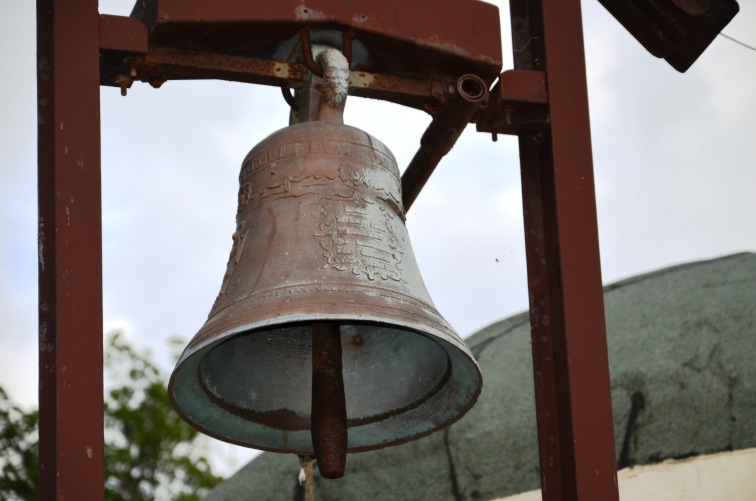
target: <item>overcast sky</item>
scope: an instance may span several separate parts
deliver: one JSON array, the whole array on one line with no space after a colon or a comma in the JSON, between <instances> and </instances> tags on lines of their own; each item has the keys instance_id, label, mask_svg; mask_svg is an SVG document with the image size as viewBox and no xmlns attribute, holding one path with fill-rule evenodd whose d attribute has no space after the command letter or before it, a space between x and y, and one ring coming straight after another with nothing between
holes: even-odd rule
<instances>
[{"instance_id":1,"label":"overcast sky","mask_svg":"<svg viewBox=\"0 0 756 501\"><path fill-rule=\"evenodd\" d=\"M585 0L583 6L602 265L605 283L670 265L756 249L756 167L756 53L719 36L687 73L681 74L646 52L595 0ZM171 367L165 341L171 334L190 338L205 321L224 274L234 228L239 167L246 153L262 138L287 124L288 110L276 88L224 82L168 82L158 90L137 82L124 99L115 87L101 90L102 112L104 317L106 333L118 328L137 346L150 348L167 372ZM496 144L471 126L438 168L410 212L407 222L414 250L429 292L441 312L464 338L484 326L528 307L518 157L515 138L500 137ZM0 381L16 401L32 406L37 399L36 128L35 22L34 2L5 0L0 18L0 48L6 70L0 83ZM381 102L350 97L344 120L382 140L394 153L401 167L408 165L431 118L424 113ZM756 0L741 0L741 12L723 32L756 47ZM511 68L507 2L496 2L501 8L505 68ZM129 15L133 1L101 1L102 13Z\"/></svg>"}]
</instances>

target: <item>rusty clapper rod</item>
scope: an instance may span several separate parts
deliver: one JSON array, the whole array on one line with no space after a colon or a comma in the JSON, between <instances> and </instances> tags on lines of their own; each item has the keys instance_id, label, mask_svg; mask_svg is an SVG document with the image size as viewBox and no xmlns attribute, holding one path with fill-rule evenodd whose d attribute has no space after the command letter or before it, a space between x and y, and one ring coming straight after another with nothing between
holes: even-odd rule
<instances>
[{"instance_id":1,"label":"rusty clapper rod","mask_svg":"<svg viewBox=\"0 0 756 501\"><path fill-rule=\"evenodd\" d=\"M341 478L345 471L348 435L345 397L342 370L342 355L340 329L338 323L330 322L319 322L312 325L312 395L311 432L315 457L317 458L320 474L325 478Z\"/></svg>"},{"instance_id":2,"label":"rusty clapper rod","mask_svg":"<svg viewBox=\"0 0 756 501\"><path fill-rule=\"evenodd\" d=\"M457 82L456 89L433 119L421 138L420 147L402 176L402 195L405 212L410 208L441 159L450 151L465 128L488 97L488 90L484 80L472 74L467 74L460 77Z\"/></svg>"}]
</instances>

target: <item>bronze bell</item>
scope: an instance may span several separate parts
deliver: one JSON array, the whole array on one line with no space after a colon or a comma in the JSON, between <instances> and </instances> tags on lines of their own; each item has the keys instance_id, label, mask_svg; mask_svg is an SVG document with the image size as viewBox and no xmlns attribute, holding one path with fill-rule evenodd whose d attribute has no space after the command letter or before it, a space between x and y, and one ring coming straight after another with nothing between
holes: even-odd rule
<instances>
[{"instance_id":1,"label":"bronze bell","mask_svg":"<svg viewBox=\"0 0 756 501\"><path fill-rule=\"evenodd\" d=\"M314 76L309 98L302 103L304 121L274 132L251 150L241 166L237 228L222 288L207 320L180 357L169 383L169 393L177 410L191 425L220 440L264 450L317 456L322 476L337 477L343 474L345 454L381 448L419 438L458 420L475 403L483 383L479 367L465 344L435 308L421 278L404 223L399 171L393 154L381 142L361 130L344 124L341 119L346 91L345 61L339 52L331 48L318 59L325 67L325 82Z\"/></svg>"}]
</instances>

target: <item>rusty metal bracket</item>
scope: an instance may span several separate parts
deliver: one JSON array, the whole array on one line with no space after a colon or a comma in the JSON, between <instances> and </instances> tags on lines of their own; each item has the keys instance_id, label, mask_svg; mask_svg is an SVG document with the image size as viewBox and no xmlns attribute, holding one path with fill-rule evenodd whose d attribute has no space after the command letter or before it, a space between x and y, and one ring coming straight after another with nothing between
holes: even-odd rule
<instances>
[{"instance_id":1,"label":"rusty metal bracket","mask_svg":"<svg viewBox=\"0 0 756 501\"><path fill-rule=\"evenodd\" d=\"M547 123L549 119L548 98L544 73L540 71L517 69L504 71L492 91L488 106L483 111L476 125L478 132L491 133L495 142L498 133L516 135L540 125Z\"/></svg>"},{"instance_id":2,"label":"rusty metal bracket","mask_svg":"<svg viewBox=\"0 0 756 501\"><path fill-rule=\"evenodd\" d=\"M282 96L286 102L295 113L299 111L299 104L295 96L291 94L290 89L286 87L281 87Z\"/></svg>"},{"instance_id":3,"label":"rusty metal bracket","mask_svg":"<svg viewBox=\"0 0 756 501\"><path fill-rule=\"evenodd\" d=\"M110 66L117 66L119 71L111 72L106 72L108 83L103 82L101 77L101 84L120 87L122 95L126 95L127 89L131 87L136 73L136 66L148 52L147 30L144 24L133 18L109 15L99 15L99 43L101 60L118 62Z\"/></svg>"},{"instance_id":4,"label":"rusty metal bracket","mask_svg":"<svg viewBox=\"0 0 756 501\"><path fill-rule=\"evenodd\" d=\"M439 113L435 115L421 139L421 146L402 176L402 201L406 213L409 209L436 167L440 161L452 148L468 123L472 122L482 105L486 103L489 93L484 81L477 76L468 74L460 77L455 86L449 89L447 98Z\"/></svg>"},{"instance_id":5,"label":"rusty metal bracket","mask_svg":"<svg viewBox=\"0 0 756 501\"><path fill-rule=\"evenodd\" d=\"M308 70L312 72L315 75L321 78L324 76L323 69L313 58L312 49L310 38L311 28L307 26L299 31L302 50L302 55Z\"/></svg>"},{"instance_id":6,"label":"rusty metal bracket","mask_svg":"<svg viewBox=\"0 0 756 501\"><path fill-rule=\"evenodd\" d=\"M323 78L323 68L314 60L313 55L312 46L310 38L311 30L311 26L306 26L300 30L299 34L302 50L303 59L308 69L314 74L319 77ZM350 65L352 60L352 42L355 35L350 31L341 32L342 45L340 50Z\"/></svg>"}]
</instances>

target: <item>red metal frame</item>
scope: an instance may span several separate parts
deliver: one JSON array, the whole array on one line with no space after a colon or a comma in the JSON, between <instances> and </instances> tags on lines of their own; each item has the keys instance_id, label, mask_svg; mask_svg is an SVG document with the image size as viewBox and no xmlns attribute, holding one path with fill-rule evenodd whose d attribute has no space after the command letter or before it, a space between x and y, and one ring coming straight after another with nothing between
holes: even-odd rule
<instances>
[{"instance_id":1,"label":"red metal frame","mask_svg":"<svg viewBox=\"0 0 756 501\"><path fill-rule=\"evenodd\" d=\"M549 123L519 134L535 385L543 499L582 500L618 500L611 399L592 161L580 0L510 0L515 68L544 71L550 108Z\"/></svg>"},{"instance_id":2,"label":"red metal frame","mask_svg":"<svg viewBox=\"0 0 756 501\"><path fill-rule=\"evenodd\" d=\"M99 85L120 85L125 92L134 78L158 85L166 78L219 78L293 87L303 82L304 66L297 62L272 64L257 47L247 47L245 52L226 46L202 54L175 47L159 51L153 42L170 40L171 35L196 37L195 29L213 28L208 5L200 1L150 0L179 16L161 15L156 37L136 19L97 15L97 0L38 0L40 285L40 499L103 499L102 296L99 137ZM613 431L587 101L580 0L510 0L515 69L503 73L487 108L471 117L482 131L519 135L523 195L543 499L617 500ZM407 69L396 72L384 61L377 67L386 74L362 76L364 87L353 87L354 94L388 99L442 116L451 86L462 73L473 71L486 73L498 63L484 62L488 38L456 40L451 51L443 38L435 39L420 11L407 13L407 19L425 30L420 45L437 68L430 77ZM389 53L417 47L402 34L384 42ZM372 44L393 30L375 25L359 33ZM403 181L407 189L419 194L428 174ZM479 60L471 65L456 55L466 43ZM371 8L372 2L352 2L337 9ZM350 23L354 15L330 19L331 26ZM291 26L278 25L277 30L298 30L306 18ZM173 19L185 24L172 31L164 26ZM320 0L313 3L333 10L332 3ZM447 35L456 33L454 24L443 27ZM246 2L222 0L229 8ZM452 66L448 76L439 70ZM480 75L489 84L493 76Z\"/></svg>"},{"instance_id":3,"label":"red metal frame","mask_svg":"<svg viewBox=\"0 0 756 501\"><path fill-rule=\"evenodd\" d=\"M96 0L40 0L37 5L38 67L39 309L39 499L99 500L104 494L103 395L101 221L99 98L99 20Z\"/></svg>"}]
</instances>

